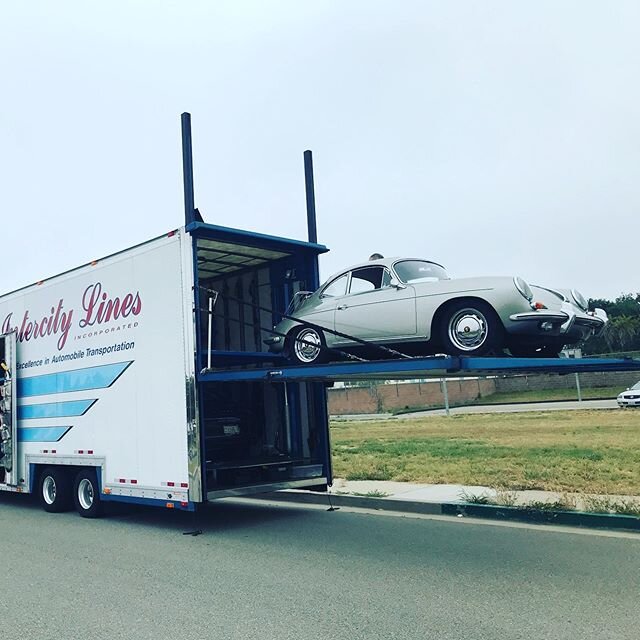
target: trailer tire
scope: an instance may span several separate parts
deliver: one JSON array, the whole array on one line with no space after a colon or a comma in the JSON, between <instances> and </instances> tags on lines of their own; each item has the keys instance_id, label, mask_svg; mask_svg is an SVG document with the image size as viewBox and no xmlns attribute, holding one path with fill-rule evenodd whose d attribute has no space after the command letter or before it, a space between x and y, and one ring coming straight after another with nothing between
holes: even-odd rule
<instances>
[{"instance_id":1,"label":"trailer tire","mask_svg":"<svg viewBox=\"0 0 640 640\"><path fill-rule=\"evenodd\" d=\"M73 497L76 509L80 516L87 518L95 518L100 517L103 513L103 504L100 499L100 493L96 473L94 469L81 469L76 476L74 484Z\"/></svg>"},{"instance_id":2,"label":"trailer tire","mask_svg":"<svg viewBox=\"0 0 640 640\"><path fill-rule=\"evenodd\" d=\"M38 486L38 494L40 503L44 510L50 513L58 513L70 510L72 505L72 485L70 476L68 470L58 466L45 467L40 476Z\"/></svg>"}]
</instances>

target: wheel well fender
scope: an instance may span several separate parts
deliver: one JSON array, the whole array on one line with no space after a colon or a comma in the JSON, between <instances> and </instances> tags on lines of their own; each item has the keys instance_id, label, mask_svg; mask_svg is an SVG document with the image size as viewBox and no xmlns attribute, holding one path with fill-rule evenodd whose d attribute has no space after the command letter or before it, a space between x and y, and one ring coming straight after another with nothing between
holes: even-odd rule
<instances>
[{"instance_id":1,"label":"wheel well fender","mask_svg":"<svg viewBox=\"0 0 640 640\"><path fill-rule=\"evenodd\" d=\"M95 471L99 487L102 489L101 466L87 465L77 464L79 465L69 465L56 463L55 459L48 463L39 462L29 464L29 491L33 493L37 488L41 480L43 472L48 468L54 467L67 475L71 482L80 470L91 469Z\"/></svg>"},{"instance_id":2,"label":"wheel well fender","mask_svg":"<svg viewBox=\"0 0 640 640\"><path fill-rule=\"evenodd\" d=\"M494 318L504 330L504 327L499 315L491 303L481 298L473 296L463 296L451 299L450 299L442 303L436 310L433 316L430 329L430 339L438 342L438 330L448 310L455 304L462 302L471 304L476 303L480 303L489 307L494 314Z\"/></svg>"}]
</instances>

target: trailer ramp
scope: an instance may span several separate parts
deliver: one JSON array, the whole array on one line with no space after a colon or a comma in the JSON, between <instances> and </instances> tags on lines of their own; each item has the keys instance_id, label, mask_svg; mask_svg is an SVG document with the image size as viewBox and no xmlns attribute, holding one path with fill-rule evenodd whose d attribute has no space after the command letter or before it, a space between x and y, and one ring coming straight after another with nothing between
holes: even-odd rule
<instances>
[{"instance_id":1,"label":"trailer ramp","mask_svg":"<svg viewBox=\"0 0 640 640\"><path fill-rule=\"evenodd\" d=\"M343 382L362 380L397 380L451 377L479 377L524 374L561 374L618 371L640 371L640 359L580 358L528 358L506 357L464 357L438 355L417 358L354 362L341 362L316 365L296 366L289 364L268 367L262 366L249 369L216 369L214 360L214 368L202 370L198 376L199 382L261 381L284 382L304 381Z\"/></svg>"}]
</instances>

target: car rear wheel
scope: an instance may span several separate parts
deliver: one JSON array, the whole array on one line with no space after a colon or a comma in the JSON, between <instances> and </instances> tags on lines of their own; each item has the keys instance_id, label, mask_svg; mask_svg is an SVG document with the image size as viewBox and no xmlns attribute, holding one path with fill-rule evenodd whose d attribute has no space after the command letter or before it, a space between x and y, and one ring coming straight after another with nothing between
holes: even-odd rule
<instances>
[{"instance_id":1,"label":"car rear wheel","mask_svg":"<svg viewBox=\"0 0 640 640\"><path fill-rule=\"evenodd\" d=\"M461 300L448 306L442 316L439 328L440 342L445 352L454 355L480 356L502 348L503 336L503 327L496 313L489 304L476 300Z\"/></svg>"},{"instance_id":2,"label":"car rear wheel","mask_svg":"<svg viewBox=\"0 0 640 640\"><path fill-rule=\"evenodd\" d=\"M325 361L325 341L322 332L311 327L303 327L295 328L291 333L288 342L288 355L291 360L298 364L316 364Z\"/></svg>"}]
</instances>

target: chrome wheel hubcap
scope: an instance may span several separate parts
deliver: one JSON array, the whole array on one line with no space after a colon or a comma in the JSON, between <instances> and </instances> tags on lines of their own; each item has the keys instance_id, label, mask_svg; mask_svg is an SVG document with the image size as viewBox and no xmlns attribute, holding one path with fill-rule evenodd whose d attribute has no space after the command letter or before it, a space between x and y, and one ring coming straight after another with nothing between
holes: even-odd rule
<instances>
[{"instance_id":1,"label":"chrome wheel hubcap","mask_svg":"<svg viewBox=\"0 0 640 640\"><path fill-rule=\"evenodd\" d=\"M56 484L54 478L48 475L44 480L42 490L44 499L47 504L51 505L55 502L56 496Z\"/></svg>"},{"instance_id":2,"label":"chrome wheel hubcap","mask_svg":"<svg viewBox=\"0 0 640 640\"><path fill-rule=\"evenodd\" d=\"M302 362L309 363L314 361L320 353L320 348L322 343L320 336L316 330L312 329L305 329L298 334L294 343L294 351L297 359ZM300 341L304 339L304 343Z\"/></svg>"},{"instance_id":3,"label":"chrome wheel hubcap","mask_svg":"<svg viewBox=\"0 0 640 640\"><path fill-rule=\"evenodd\" d=\"M448 334L451 341L457 348L463 351L472 351L483 345L487 338L488 332L488 324L486 318L480 311L470 308L458 310L449 321Z\"/></svg>"},{"instance_id":4,"label":"chrome wheel hubcap","mask_svg":"<svg viewBox=\"0 0 640 640\"><path fill-rule=\"evenodd\" d=\"M82 479L78 486L78 500L82 508L86 510L90 509L93 504L94 500L94 495L92 483L87 479Z\"/></svg>"}]
</instances>

